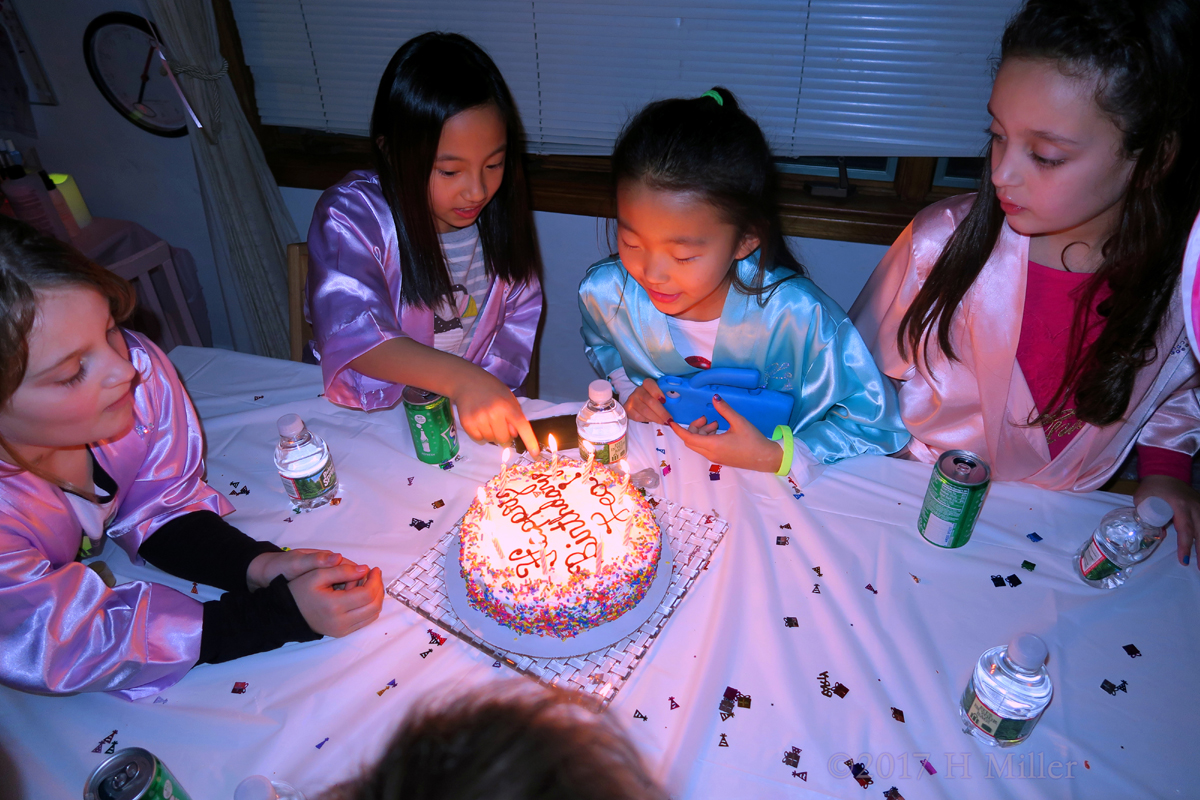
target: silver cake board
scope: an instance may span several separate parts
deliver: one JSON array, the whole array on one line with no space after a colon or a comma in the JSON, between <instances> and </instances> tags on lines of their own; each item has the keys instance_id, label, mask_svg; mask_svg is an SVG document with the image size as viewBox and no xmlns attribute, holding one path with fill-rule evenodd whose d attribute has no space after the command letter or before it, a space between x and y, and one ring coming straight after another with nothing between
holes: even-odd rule
<instances>
[{"instance_id":1,"label":"silver cake board","mask_svg":"<svg viewBox=\"0 0 1200 800\"><path fill-rule=\"evenodd\" d=\"M636 631L603 649L570 658L540 658L511 653L478 637L455 614L447 594L443 565L446 552L457 533L457 525L387 587L387 593L422 616L496 660L544 685L576 691L593 699L597 709L606 708L640 663L678 605L707 566L728 528L728 523L713 514L706 514L668 502L660 502L656 515L661 530L668 536L672 559L670 584L661 603Z\"/></svg>"}]
</instances>

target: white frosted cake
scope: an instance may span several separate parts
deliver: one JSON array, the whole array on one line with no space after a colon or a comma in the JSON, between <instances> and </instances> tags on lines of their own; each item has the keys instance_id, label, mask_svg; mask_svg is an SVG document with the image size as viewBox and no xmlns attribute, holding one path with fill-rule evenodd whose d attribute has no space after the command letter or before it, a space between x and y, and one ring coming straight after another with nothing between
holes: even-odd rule
<instances>
[{"instance_id":1,"label":"white frosted cake","mask_svg":"<svg viewBox=\"0 0 1200 800\"><path fill-rule=\"evenodd\" d=\"M494 620L520 633L569 638L585 630L620 617L642 599L655 577L661 546L660 534L651 509L640 492L601 464L589 467L573 459L559 458L555 467L544 461L514 466L489 482L461 520L460 564L470 604Z\"/></svg>"}]
</instances>

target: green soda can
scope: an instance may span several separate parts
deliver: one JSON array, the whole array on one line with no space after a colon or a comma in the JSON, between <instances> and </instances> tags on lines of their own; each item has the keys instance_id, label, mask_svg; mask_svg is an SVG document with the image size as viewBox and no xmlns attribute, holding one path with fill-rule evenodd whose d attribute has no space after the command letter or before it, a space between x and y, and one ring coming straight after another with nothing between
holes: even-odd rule
<instances>
[{"instance_id":1,"label":"green soda can","mask_svg":"<svg viewBox=\"0 0 1200 800\"><path fill-rule=\"evenodd\" d=\"M176 778L156 756L141 748L128 748L116 753L97 767L85 784L83 796L85 800L192 800Z\"/></svg>"},{"instance_id":2,"label":"green soda can","mask_svg":"<svg viewBox=\"0 0 1200 800\"><path fill-rule=\"evenodd\" d=\"M421 461L430 464L441 464L454 458L459 453L459 445L453 416L448 398L409 385L401 395L407 416L417 457Z\"/></svg>"},{"instance_id":3,"label":"green soda can","mask_svg":"<svg viewBox=\"0 0 1200 800\"><path fill-rule=\"evenodd\" d=\"M951 450L942 454L935 464L923 503L918 522L918 528L923 537L932 544L946 548L959 548L969 541L990 484L990 468L978 455L964 450Z\"/></svg>"}]
</instances>

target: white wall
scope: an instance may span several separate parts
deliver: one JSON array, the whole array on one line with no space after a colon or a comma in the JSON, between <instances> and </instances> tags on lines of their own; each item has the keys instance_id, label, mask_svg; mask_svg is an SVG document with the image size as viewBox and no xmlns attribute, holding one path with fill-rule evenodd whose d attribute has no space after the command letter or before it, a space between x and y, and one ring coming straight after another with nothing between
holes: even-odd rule
<instances>
[{"instance_id":1,"label":"white wall","mask_svg":"<svg viewBox=\"0 0 1200 800\"><path fill-rule=\"evenodd\" d=\"M101 13L120 10L141 13L137 0L15 0L15 5L57 96L58 106L32 106L38 137L33 139L6 134L22 150L34 145L45 169L73 174L92 215L136 221L174 245L189 250L194 257L207 304L215 345L232 348L228 317L219 288L200 191L188 137L169 139L150 134L131 124L107 103L89 76L83 57L82 37L89 22Z\"/></svg>"},{"instance_id":2,"label":"white wall","mask_svg":"<svg viewBox=\"0 0 1200 800\"><path fill-rule=\"evenodd\" d=\"M587 267L610 253L605 238L604 219L536 211L535 216L545 270L546 320L541 344L540 385L542 398L553 401L579 400L586 397L587 384L596 377L584 355L577 301L578 285ZM883 246L829 240L789 237L788 244L809 270L812 279L838 303L848 308L887 248ZM298 230L305 237L320 191L286 188L281 189L285 203L293 215Z\"/></svg>"}]
</instances>

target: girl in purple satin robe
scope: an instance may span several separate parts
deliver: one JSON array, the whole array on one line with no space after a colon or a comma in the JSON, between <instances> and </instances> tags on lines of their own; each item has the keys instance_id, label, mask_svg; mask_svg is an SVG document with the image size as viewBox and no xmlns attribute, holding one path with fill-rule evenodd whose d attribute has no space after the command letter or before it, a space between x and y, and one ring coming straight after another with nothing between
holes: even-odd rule
<instances>
[{"instance_id":1,"label":"girl in purple satin robe","mask_svg":"<svg viewBox=\"0 0 1200 800\"><path fill-rule=\"evenodd\" d=\"M314 329L314 353L321 363L327 398L338 404L370 410L395 405L407 383L448 397L456 405L462 429L475 440L508 443L519 434L534 453L537 442L513 394L527 375L541 310L540 263L521 159L523 132L511 94L493 61L473 42L456 34L426 33L407 42L396 52L381 78L369 129L377 169L352 172L321 196L310 228L306 313Z\"/></svg>"},{"instance_id":2,"label":"girl in purple satin robe","mask_svg":"<svg viewBox=\"0 0 1200 800\"><path fill-rule=\"evenodd\" d=\"M299 641L346 634L376 618L383 596L380 573L326 551L282 551L273 544L254 541L221 519L233 507L203 480L203 441L198 419L171 363L150 340L118 326L134 307L133 287L62 243L39 234L28 225L0 216L0 684L31 692L52 694L107 690L135 699L172 685L197 663L215 663ZM113 586L80 559L99 553L110 538L136 562L143 559L173 575L227 590L219 600L202 603L172 588L140 580ZM335 592L332 585L350 582L351 588Z\"/></svg>"},{"instance_id":3,"label":"girl in purple satin robe","mask_svg":"<svg viewBox=\"0 0 1200 800\"><path fill-rule=\"evenodd\" d=\"M882 370L899 383L900 410L913 436L909 454L928 463L954 447L976 451L990 463L996 480L1019 480L1056 490L1090 491L1106 484L1137 445L1142 479L1135 500L1157 494L1174 508L1180 563L1187 564L1200 521L1200 495L1189 486L1193 457L1200 445L1197 361L1184 335L1178 282L1185 243L1200 200L1200 157L1195 138L1200 112L1195 96L1200 77L1194 52L1199 31L1197 5L1189 0L1028 0L1005 30L991 98L988 155L979 193L939 202L921 212L887 254L850 311Z\"/></svg>"}]
</instances>

